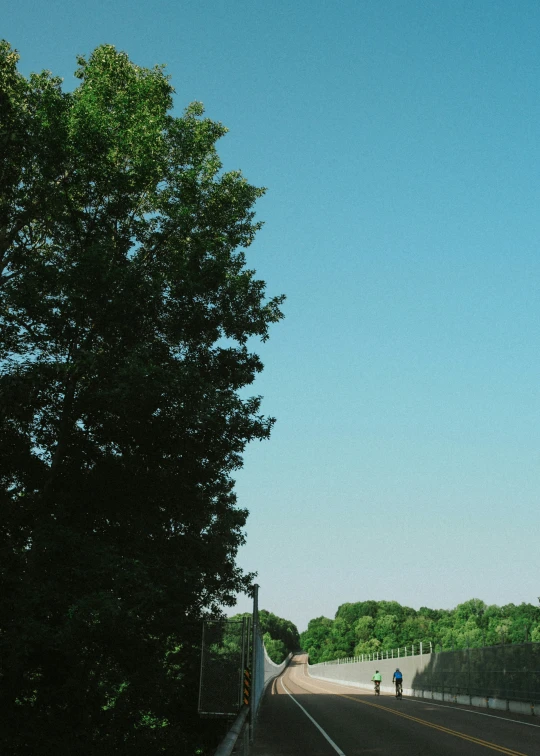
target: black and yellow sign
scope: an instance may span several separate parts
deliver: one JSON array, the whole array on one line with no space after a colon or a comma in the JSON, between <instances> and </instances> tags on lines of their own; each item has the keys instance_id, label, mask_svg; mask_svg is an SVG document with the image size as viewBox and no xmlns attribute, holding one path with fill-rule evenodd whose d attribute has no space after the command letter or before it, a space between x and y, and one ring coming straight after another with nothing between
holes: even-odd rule
<instances>
[{"instance_id":1,"label":"black and yellow sign","mask_svg":"<svg viewBox=\"0 0 540 756\"><path fill-rule=\"evenodd\" d=\"M249 668L245 668L244 673L243 697L243 705L249 705L250 694L251 682L251 676Z\"/></svg>"}]
</instances>

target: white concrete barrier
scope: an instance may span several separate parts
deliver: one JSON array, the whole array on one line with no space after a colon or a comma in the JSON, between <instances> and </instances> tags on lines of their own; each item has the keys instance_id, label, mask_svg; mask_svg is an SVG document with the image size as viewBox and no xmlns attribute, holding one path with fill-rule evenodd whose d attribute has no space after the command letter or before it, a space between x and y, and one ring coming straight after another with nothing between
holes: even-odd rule
<instances>
[{"instance_id":1,"label":"white concrete barrier","mask_svg":"<svg viewBox=\"0 0 540 756\"><path fill-rule=\"evenodd\" d=\"M289 663L293 655L292 651L281 664L277 664L272 661L268 655L266 649L263 644L264 656L264 688L272 680L282 672Z\"/></svg>"},{"instance_id":2,"label":"white concrete barrier","mask_svg":"<svg viewBox=\"0 0 540 756\"><path fill-rule=\"evenodd\" d=\"M431 654L422 654L417 656L390 660L386 659L372 662L328 663L307 666L309 676L321 680L372 691L374 686L371 679L376 670L380 671L384 679L391 679L392 675L398 664L404 676L404 681L412 681L417 673L421 672L429 665ZM428 699L450 703L530 715L540 715L540 705L528 702L514 700L437 691L428 689L414 689L403 686L403 695L418 698ZM383 683L381 685L381 691L387 693L395 693L394 685Z\"/></svg>"}]
</instances>

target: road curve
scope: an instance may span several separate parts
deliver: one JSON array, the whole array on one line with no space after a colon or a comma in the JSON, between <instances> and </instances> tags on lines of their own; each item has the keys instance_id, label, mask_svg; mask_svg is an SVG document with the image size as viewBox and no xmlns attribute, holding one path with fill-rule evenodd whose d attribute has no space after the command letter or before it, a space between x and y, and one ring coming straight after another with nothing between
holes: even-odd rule
<instances>
[{"instance_id":1,"label":"road curve","mask_svg":"<svg viewBox=\"0 0 540 756\"><path fill-rule=\"evenodd\" d=\"M311 678L307 674L307 655L297 654L288 668L268 686L259 714L251 756L358 756L366 754L396 756L487 756L497 753L512 756L540 756L540 722L534 718L502 713L488 714L470 708L405 698L398 700L389 694L377 696L370 692Z\"/></svg>"}]
</instances>

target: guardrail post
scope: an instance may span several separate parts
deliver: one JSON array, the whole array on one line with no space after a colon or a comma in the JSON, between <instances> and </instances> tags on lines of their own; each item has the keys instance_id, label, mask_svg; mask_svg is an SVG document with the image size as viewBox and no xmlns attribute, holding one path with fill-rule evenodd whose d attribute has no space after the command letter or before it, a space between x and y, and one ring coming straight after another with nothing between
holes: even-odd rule
<instances>
[{"instance_id":1,"label":"guardrail post","mask_svg":"<svg viewBox=\"0 0 540 756\"><path fill-rule=\"evenodd\" d=\"M259 630L258 605L258 584L253 584L253 613L252 636L252 659L251 682L250 709L250 741L253 742L255 721L256 711L254 710L257 703L256 699L257 693L257 673L258 655L256 645Z\"/></svg>"},{"instance_id":2,"label":"guardrail post","mask_svg":"<svg viewBox=\"0 0 540 756\"><path fill-rule=\"evenodd\" d=\"M246 640L248 640L246 637L246 617L242 617L242 639L241 662L241 669L240 673L241 679L240 683L239 700L239 711L242 706L243 701L245 704L245 677L247 669L245 654L246 652Z\"/></svg>"}]
</instances>

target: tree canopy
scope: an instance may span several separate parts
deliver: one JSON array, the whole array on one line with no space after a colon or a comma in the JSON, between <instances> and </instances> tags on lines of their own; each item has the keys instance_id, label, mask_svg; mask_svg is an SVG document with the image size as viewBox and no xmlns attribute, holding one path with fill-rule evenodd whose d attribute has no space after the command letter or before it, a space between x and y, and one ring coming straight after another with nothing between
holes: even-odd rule
<instances>
[{"instance_id":1,"label":"tree canopy","mask_svg":"<svg viewBox=\"0 0 540 756\"><path fill-rule=\"evenodd\" d=\"M280 320L283 297L266 298L265 285L246 264L245 252L260 227L252 207L265 190L250 185L239 171L223 172L215 145L227 129L204 116L202 104L193 102L179 118L172 115L173 89L162 67L141 68L109 44L78 60L76 90L64 92L61 80L46 71L26 78L18 72L18 54L4 41L0 45L0 506L0 703L4 720L4 748L15 755L46 753L73 754L192 752L195 677L201 618L234 603L235 592L249 589L252 579L234 564L248 512L237 505L232 474L240 467L247 442L268 438L274 420L260 414L260 398L239 391L253 382L263 363L247 346L253 336L266 341L270 325Z\"/></svg>"},{"instance_id":2,"label":"tree canopy","mask_svg":"<svg viewBox=\"0 0 540 756\"><path fill-rule=\"evenodd\" d=\"M528 640L540 642L540 608L529 604L498 606L489 606L479 599L472 599L450 610L423 607L417 610L401 605L395 601L368 601L344 604L339 607L333 620L323 617L312 619L300 637L302 648L309 653L309 659L312 664L330 660L380 652L423 642L432 644L434 650L449 650L453 648L477 647L502 643L522 643Z\"/></svg>"},{"instance_id":3,"label":"tree canopy","mask_svg":"<svg viewBox=\"0 0 540 756\"><path fill-rule=\"evenodd\" d=\"M259 610L259 625L265 647L268 655L274 663L279 664L287 657L290 652L298 651L300 648L300 637L296 626L290 621L282 618L266 610ZM243 613L232 616L230 620L239 619L245 616L251 617L250 613Z\"/></svg>"}]
</instances>

